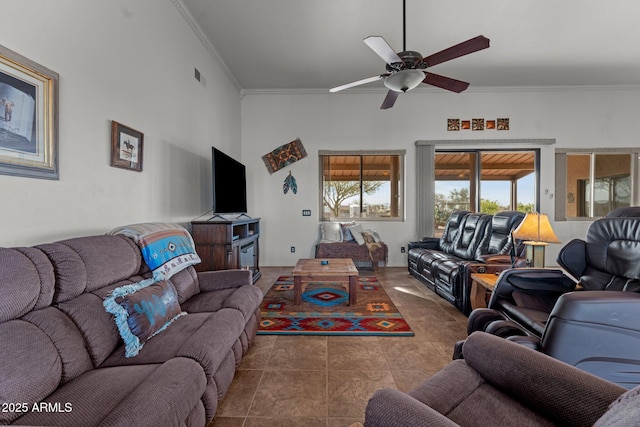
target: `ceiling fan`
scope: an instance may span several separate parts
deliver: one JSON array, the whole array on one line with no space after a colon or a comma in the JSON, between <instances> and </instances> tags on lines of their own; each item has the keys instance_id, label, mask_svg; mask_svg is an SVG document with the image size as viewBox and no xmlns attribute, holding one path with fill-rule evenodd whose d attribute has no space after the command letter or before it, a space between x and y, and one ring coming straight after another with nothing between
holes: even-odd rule
<instances>
[{"instance_id":1,"label":"ceiling fan","mask_svg":"<svg viewBox=\"0 0 640 427\"><path fill-rule=\"evenodd\" d=\"M406 50L406 7L405 0L403 0L403 51L396 53L382 36L368 36L363 41L379 56L386 62L386 72L382 74L352 82L330 89L331 93L380 80L384 80L384 84L389 90L380 108L387 109L392 107L400 93L406 92L416 87L421 83L427 84L458 93L468 89L469 83L425 71L430 67L489 47L490 40L481 35L423 58L419 52Z\"/></svg>"}]
</instances>

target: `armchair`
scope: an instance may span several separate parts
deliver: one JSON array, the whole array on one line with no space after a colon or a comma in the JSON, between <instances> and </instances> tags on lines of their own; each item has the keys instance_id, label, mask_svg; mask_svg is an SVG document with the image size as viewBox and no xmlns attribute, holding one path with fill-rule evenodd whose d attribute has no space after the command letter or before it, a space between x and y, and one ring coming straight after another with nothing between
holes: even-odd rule
<instances>
[{"instance_id":1,"label":"armchair","mask_svg":"<svg viewBox=\"0 0 640 427\"><path fill-rule=\"evenodd\" d=\"M624 388L527 348L482 332L476 332L470 336L464 344L465 360L455 360L413 390L408 393L387 389L378 390L369 401L365 413L365 423L366 427L437 426L598 426L627 426L640 424L640 387L627 392Z\"/></svg>"},{"instance_id":2,"label":"armchair","mask_svg":"<svg viewBox=\"0 0 640 427\"><path fill-rule=\"evenodd\" d=\"M599 219L590 226L585 240L574 239L561 250L557 261L574 279L561 270L535 269L516 269L503 272L498 279L487 309L474 310L469 317L468 332L483 331L519 342L561 360L627 387L640 383L640 324L637 320L640 307L640 217L617 216ZM461 346L457 343L454 357L460 357Z\"/></svg>"}]
</instances>

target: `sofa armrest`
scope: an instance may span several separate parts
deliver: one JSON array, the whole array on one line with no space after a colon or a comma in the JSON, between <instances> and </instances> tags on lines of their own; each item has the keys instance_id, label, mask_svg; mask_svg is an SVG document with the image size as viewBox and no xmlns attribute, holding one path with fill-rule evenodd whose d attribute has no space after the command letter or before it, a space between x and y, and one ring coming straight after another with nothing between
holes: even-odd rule
<instances>
[{"instance_id":1,"label":"sofa armrest","mask_svg":"<svg viewBox=\"0 0 640 427\"><path fill-rule=\"evenodd\" d=\"M409 395L393 389L385 388L380 390L376 391L368 403L365 414L365 425L368 427L403 427L407 426L424 427L454 427L459 425L418 400Z\"/></svg>"},{"instance_id":2,"label":"sofa armrest","mask_svg":"<svg viewBox=\"0 0 640 427\"><path fill-rule=\"evenodd\" d=\"M245 285L252 285L252 274L250 270L217 270L197 273L201 292L209 292L223 289L236 288Z\"/></svg>"},{"instance_id":3,"label":"sofa armrest","mask_svg":"<svg viewBox=\"0 0 640 427\"><path fill-rule=\"evenodd\" d=\"M205 391L206 379L201 366L195 361L178 356L164 363L130 393L99 425L104 426L127 425L131 426L154 425L166 425L169 419L178 424L186 420L190 412L200 400Z\"/></svg>"},{"instance_id":4,"label":"sofa armrest","mask_svg":"<svg viewBox=\"0 0 640 427\"><path fill-rule=\"evenodd\" d=\"M550 319L557 318L574 322L581 322L625 328L631 330L640 330L637 317L640 310L640 293L633 292L604 290L598 291L588 291L584 290L565 294L559 299L550 315Z\"/></svg>"},{"instance_id":5,"label":"sofa armrest","mask_svg":"<svg viewBox=\"0 0 640 427\"><path fill-rule=\"evenodd\" d=\"M489 383L515 399L535 409L559 425L592 425L607 409L609 404L627 390L624 388L543 354L506 340L481 332L475 332L467 338L463 348L466 363L474 369ZM576 390L581 390L577 399Z\"/></svg>"},{"instance_id":6,"label":"sofa armrest","mask_svg":"<svg viewBox=\"0 0 640 427\"><path fill-rule=\"evenodd\" d=\"M571 291L575 289L576 283L561 270L532 268L525 268L521 269L511 269L503 271L497 281L489 304L489 308L493 308L493 304L496 300L503 299L511 299L511 294L516 290L522 290L532 292L552 292L563 293Z\"/></svg>"},{"instance_id":7,"label":"sofa armrest","mask_svg":"<svg viewBox=\"0 0 640 427\"><path fill-rule=\"evenodd\" d=\"M511 255L507 254L488 254L486 255L482 255L479 257L479 261L488 264L507 265L513 268L522 268L529 266L525 258L516 257L513 261Z\"/></svg>"}]
</instances>

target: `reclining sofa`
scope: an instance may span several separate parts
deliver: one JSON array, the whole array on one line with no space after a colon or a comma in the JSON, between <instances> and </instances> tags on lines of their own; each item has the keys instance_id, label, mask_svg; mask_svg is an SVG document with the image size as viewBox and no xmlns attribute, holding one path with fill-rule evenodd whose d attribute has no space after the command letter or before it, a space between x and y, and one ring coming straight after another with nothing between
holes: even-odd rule
<instances>
[{"instance_id":1,"label":"reclining sofa","mask_svg":"<svg viewBox=\"0 0 640 427\"><path fill-rule=\"evenodd\" d=\"M628 391L624 388L530 349L486 333L476 332L469 337L464 346L465 359L453 361L414 389L407 393L388 388L377 390L367 404L364 424L368 427L453 427L458 426L479 427L566 426L623 427L640 425L640 387Z\"/></svg>"},{"instance_id":2,"label":"reclining sofa","mask_svg":"<svg viewBox=\"0 0 640 427\"><path fill-rule=\"evenodd\" d=\"M188 314L177 317L167 328L148 340L135 357L126 357L124 344L112 315L106 311L103 302L114 289L149 279L152 273L142 259L138 245L124 235L100 235L75 238L32 247L0 248L0 393L1 399L0 424L33 425L107 426L205 426L214 416L219 402L226 394L238 365L254 339L259 321L262 292L252 284L250 271L236 270L196 273L191 265L168 279L176 294L180 309Z\"/></svg>"},{"instance_id":3,"label":"reclining sofa","mask_svg":"<svg viewBox=\"0 0 640 427\"><path fill-rule=\"evenodd\" d=\"M640 249L640 218L624 216L630 212L615 211L611 216L594 221L589 227L585 240L575 239L566 244L559 253L557 261L564 269L517 269L503 272L498 279L487 308L474 310L469 317L468 332L483 331L513 340L606 379L627 387L640 384ZM455 354L459 353L459 343Z\"/></svg>"},{"instance_id":4,"label":"reclining sofa","mask_svg":"<svg viewBox=\"0 0 640 427\"><path fill-rule=\"evenodd\" d=\"M517 227L526 215L522 212L514 211L504 211L492 215L462 211L456 211L451 214L440 238L427 237L418 242L411 242L408 246L408 268L410 273L432 290L455 306L467 316L471 311L470 294L472 273L495 273L511 267L516 260L512 255L522 255L523 247L518 244L514 247L511 231Z\"/></svg>"}]
</instances>

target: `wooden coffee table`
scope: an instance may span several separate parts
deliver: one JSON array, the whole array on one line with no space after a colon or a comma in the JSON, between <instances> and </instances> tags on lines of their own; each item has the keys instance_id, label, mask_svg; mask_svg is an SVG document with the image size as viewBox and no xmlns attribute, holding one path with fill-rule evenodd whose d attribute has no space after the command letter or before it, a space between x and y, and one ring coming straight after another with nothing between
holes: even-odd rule
<instances>
[{"instance_id":1,"label":"wooden coffee table","mask_svg":"<svg viewBox=\"0 0 640 427\"><path fill-rule=\"evenodd\" d=\"M333 258L325 260L329 262L325 265L321 264L322 259L299 259L294 268L292 274L294 278L294 305L302 305L302 295L309 281L338 281L343 284L349 295L349 305L354 305L356 302L356 279L358 275L358 271L351 259L345 258Z\"/></svg>"}]
</instances>

